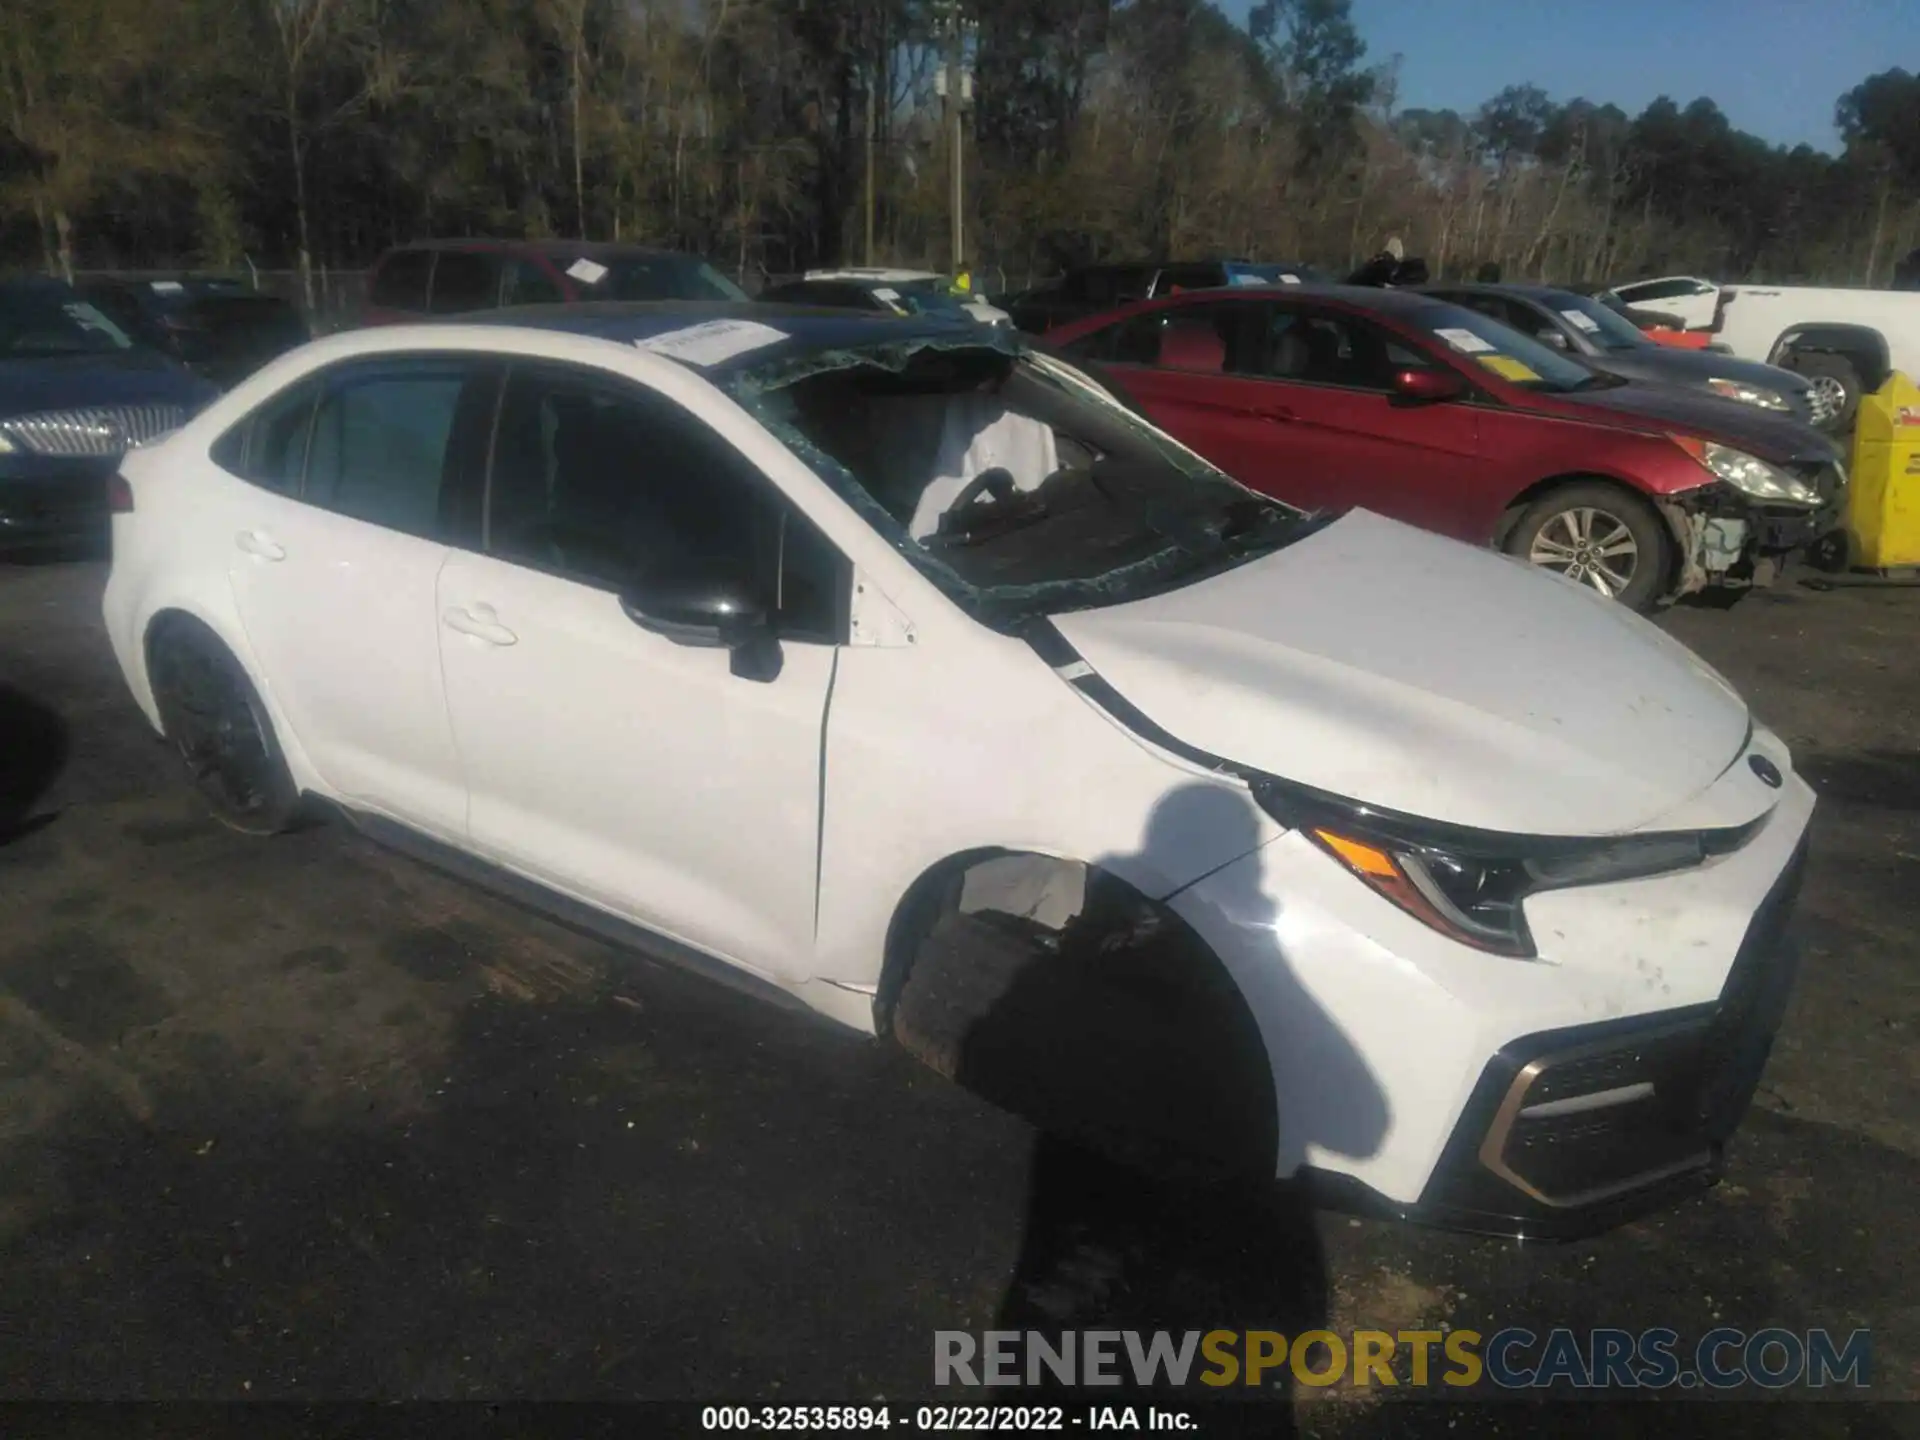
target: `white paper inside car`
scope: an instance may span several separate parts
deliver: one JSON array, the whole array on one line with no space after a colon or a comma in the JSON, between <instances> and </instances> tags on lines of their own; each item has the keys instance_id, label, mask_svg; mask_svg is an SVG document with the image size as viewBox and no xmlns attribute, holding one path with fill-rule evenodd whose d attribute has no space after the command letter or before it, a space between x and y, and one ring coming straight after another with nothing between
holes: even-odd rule
<instances>
[{"instance_id":1,"label":"white paper inside car","mask_svg":"<svg viewBox=\"0 0 1920 1440\"><path fill-rule=\"evenodd\" d=\"M1059 468L1058 449L1052 428L1040 421L1008 411L1002 403L988 394L928 396L940 412L940 437L927 482L922 490L909 527L912 538L922 539L936 531L941 516L972 479L991 468L1002 467L1011 474L1018 489L1025 491L1036 489Z\"/></svg>"}]
</instances>

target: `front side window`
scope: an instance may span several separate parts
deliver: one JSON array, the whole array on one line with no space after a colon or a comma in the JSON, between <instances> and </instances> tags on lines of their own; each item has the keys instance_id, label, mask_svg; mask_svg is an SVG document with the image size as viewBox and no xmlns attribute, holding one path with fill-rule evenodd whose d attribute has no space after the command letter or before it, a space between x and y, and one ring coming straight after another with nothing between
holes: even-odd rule
<instances>
[{"instance_id":1,"label":"front side window","mask_svg":"<svg viewBox=\"0 0 1920 1440\"><path fill-rule=\"evenodd\" d=\"M735 396L934 583L985 623L1015 629L1027 616L1122 602L1189 582L1277 548L1303 531L1300 513L1238 484L1116 401L1095 381L1063 362L1025 352L1015 339L922 338L794 356L737 373L729 382Z\"/></svg>"},{"instance_id":2,"label":"front side window","mask_svg":"<svg viewBox=\"0 0 1920 1440\"><path fill-rule=\"evenodd\" d=\"M467 384L480 367L462 358L397 360L356 365L330 377L314 417L302 495L306 501L344 515L417 536L439 537L442 498L456 421Z\"/></svg>"},{"instance_id":3,"label":"front side window","mask_svg":"<svg viewBox=\"0 0 1920 1440\"><path fill-rule=\"evenodd\" d=\"M845 566L823 537L779 495L751 462L709 426L668 398L638 386L560 366L514 366L503 394L488 490L487 549L502 558L616 592L662 569L689 569L747 583L772 606L783 639L835 639Z\"/></svg>"},{"instance_id":4,"label":"front side window","mask_svg":"<svg viewBox=\"0 0 1920 1440\"><path fill-rule=\"evenodd\" d=\"M1645 349L1652 344L1632 322L1610 307L1591 297L1564 292L1549 296L1546 302L1556 310L1566 322L1584 335L1587 340L1604 350L1615 352Z\"/></svg>"},{"instance_id":5,"label":"front side window","mask_svg":"<svg viewBox=\"0 0 1920 1440\"><path fill-rule=\"evenodd\" d=\"M1271 307L1272 319L1261 341L1263 348L1255 372L1277 380L1383 392L1390 389L1395 372L1410 368L1426 368L1429 362L1376 327L1357 317L1338 313L1301 311L1277 305Z\"/></svg>"},{"instance_id":6,"label":"front side window","mask_svg":"<svg viewBox=\"0 0 1920 1440\"><path fill-rule=\"evenodd\" d=\"M565 269L577 281L580 299L631 301L672 300L741 301L749 298L740 287L698 256L672 253L603 256L591 262L574 262Z\"/></svg>"}]
</instances>

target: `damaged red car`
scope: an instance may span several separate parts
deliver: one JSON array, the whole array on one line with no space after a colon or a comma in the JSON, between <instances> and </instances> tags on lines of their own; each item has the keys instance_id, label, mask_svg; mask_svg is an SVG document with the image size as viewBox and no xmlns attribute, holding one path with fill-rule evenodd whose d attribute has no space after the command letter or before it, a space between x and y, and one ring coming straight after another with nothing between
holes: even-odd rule
<instances>
[{"instance_id":1,"label":"damaged red car","mask_svg":"<svg viewBox=\"0 0 1920 1440\"><path fill-rule=\"evenodd\" d=\"M1050 347L1099 370L1169 433L1244 483L1297 505L1326 509L1362 507L1470 542L1495 546L1637 609L1711 586L1745 586L1770 582L1784 559L1836 524L1846 478L1839 450L1807 425L1720 397L1605 375L1480 313L1411 292L1329 286L1285 291L1192 292L1087 319L1049 334Z\"/></svg>"}]
</instances>

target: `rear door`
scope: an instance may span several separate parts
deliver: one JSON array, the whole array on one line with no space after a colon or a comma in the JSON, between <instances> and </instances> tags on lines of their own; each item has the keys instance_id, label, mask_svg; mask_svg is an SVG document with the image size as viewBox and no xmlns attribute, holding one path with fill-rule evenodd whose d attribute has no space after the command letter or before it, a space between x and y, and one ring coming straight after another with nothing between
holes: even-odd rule
<instances>
[{"instance_id":1,"label":"rear door","mask_svg":"<svg viewBox=\"0 0 1920 1440\"><path fill-rule=\"evenodd\" d=\"M254 481L234 533L229 575L246 635L289 725L320 776L347 801L450 840L465 834L466 787L458 766L441 678L434 588L451 543L473 543L497 367L465 356L399 356L339 365L263 406L234 443L231 435L216 447L215 459Z\"/></svg>"}]
</instances>

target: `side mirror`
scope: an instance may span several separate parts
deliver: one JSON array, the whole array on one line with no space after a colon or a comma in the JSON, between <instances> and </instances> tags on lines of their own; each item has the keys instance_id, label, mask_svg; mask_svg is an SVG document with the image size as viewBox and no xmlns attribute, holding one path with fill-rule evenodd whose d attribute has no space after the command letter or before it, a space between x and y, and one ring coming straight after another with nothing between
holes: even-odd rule
<instances>
[{"instance_id":1,"label":"side mirror","mask_svg":"<svg viewBox=\"0 0 1920 1440\"><path fill-rule=\"evenodd\" d=\"M1538 332L1536 338L1541 342L1552 348L1563 351L1570 349L1570 342L1564 333L1554 328L1544 328Z\"/></svg>"},{"instance_id":2,"label":"side mirror","mask_svg":"<svg viewBox=\"0 0 1920 1440\"><path fill-rule=\"evenodd\" d=\"M770 608L748 584L720 575L665 570L631 581L618 597L624 613L642 628L685 647L727 649L733 653L732 673L743 678L767 681L777 678L781 665L781 649L773 629Z\"/></svg>"},{"instance_id":3,"label":"side mirror","mask_svg":"<svg viewBox=\"0 0 1920 1440\"><path fill-rule=\"evenodd\" d=\"M1465 382L1451 369L1435 368L1409 368L1396 371L1392 378L1391 390L1396 400L1406 404L1427 404L1444 402L1460 398L1468 391Z\"/></svg>"}]
</instances>

